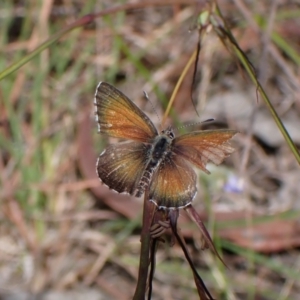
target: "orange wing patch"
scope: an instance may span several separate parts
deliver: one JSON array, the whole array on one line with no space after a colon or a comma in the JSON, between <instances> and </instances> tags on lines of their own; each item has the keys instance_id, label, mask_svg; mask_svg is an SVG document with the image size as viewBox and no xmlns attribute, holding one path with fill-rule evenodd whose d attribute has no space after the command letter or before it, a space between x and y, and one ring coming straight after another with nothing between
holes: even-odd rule
<instances>
[{"instance_id":1,"label":"orange wing patch","mask_svg":"<svg viewBox=\"0 0 300 300\"><path fill-rule=\"evenodd\" d=\"M97 86L94 103L96 108L96 120L98 124L98 131L105 134L115 137L134 140L144 142L150 142L152 138L158 134L155 127L151 121L129 98L112 86L104 82L102 82Z\"/></svg>"},{"instance_id":2,"label":"orange wing patch","mask_svg":"<svg viewBox=\"0 0 300 300\"><path fill-rule=\"evenodd\" d=\"M158 168L154 174L152 181L150 185L150 199L154 202L160 207L166 207L170 208L181 207L185 206L191 203L196 194L196 181L197 177L196 174L189 164L183 159L177 155L172 154L170 157L166 157L164 161L161 162Z\"/></svg>"}]
</instances>

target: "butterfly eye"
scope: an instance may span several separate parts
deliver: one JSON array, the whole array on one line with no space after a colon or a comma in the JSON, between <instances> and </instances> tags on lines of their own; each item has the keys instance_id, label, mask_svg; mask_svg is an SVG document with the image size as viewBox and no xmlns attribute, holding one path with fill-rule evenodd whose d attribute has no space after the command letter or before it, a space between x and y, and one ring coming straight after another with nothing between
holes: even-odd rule
<instances>
[{"instance_id":1,"label":"butterfly eye","mask_svg":"<svg viewBox=\"0 0 300 300\"><path fill-rule=\"evenodd\" d=\"M175 135L174 136L173 130L172 132L171 130L167 132L167 135L172 139L174 139Z\"/></svg>"}]
</instances>

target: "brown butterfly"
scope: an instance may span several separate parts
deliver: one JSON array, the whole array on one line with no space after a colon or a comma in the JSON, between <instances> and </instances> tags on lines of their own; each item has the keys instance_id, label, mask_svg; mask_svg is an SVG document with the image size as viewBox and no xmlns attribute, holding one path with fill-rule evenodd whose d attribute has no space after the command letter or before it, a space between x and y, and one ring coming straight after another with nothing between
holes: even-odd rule
<instances>
[{"instance_id":1,"label":"brown butterfly","mask_svg":"<svg viewBox=\"0 0 300 300\"><path fill-rule=\"evenodd\" d=\"M175 138L173 130L169 128L159 133L149 118L124 94L108 83L100 82L96 90L94 101L98 126L98 132L114 137L131 140L108 146L100 155L97 161L96 167L98 175L102 182L110 188L120 193L126 193L139 197L149 188L150 199L160 208L176 208L188 206L193 200L197 192L196 185L197 176L190 163L195 165L208 174L210 173L205 167L209 161L219 165L234 150L227 141L238 132L234 130L213 130L195 131Z\"/></svg>"}]
</instances>

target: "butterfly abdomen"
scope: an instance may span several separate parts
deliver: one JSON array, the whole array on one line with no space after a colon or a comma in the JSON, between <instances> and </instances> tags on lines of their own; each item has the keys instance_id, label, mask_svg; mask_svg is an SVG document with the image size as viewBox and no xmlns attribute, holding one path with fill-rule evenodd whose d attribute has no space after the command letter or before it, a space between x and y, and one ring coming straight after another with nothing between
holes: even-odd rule
<instances>
[{"instance_id":1,"label":"butterfly abdomen","mask_svg":"<svg viewBox=\"0 0 300 300\"><path fill-rule=\"evenodd\" d=\"M150 183L154 172L159 164L159 162L157 161L150 160L150 161L145 170L137 188L135 195L136 197L140 197L144 192L147 187L148 187Z\"/></svg>"}]
</instances>

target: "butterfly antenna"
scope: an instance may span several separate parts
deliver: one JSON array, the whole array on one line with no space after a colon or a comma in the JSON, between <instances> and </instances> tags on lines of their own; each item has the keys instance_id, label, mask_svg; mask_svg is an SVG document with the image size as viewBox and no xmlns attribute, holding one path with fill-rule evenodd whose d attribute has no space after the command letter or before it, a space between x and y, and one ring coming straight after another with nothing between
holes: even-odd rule
<instances>
[{"instance_id":1,"label":"butterfly antenna","mask_svg":"<svg viewBox=\"0 0 300 300\"><path fill-rule=\"evenodd\" d=\"M192 123L186 124L179 127L177 127L177 130L191 126L192 126L204 123L212 122L216 119L212 118L211 118L204 120L204 121Z\"/></svg>"},{"instance_id":2,"label":"butterfly antenna","mask_svg":"<svg viewBox=\"0 0 300 300\"><path fill-rule=\"evenodd\" d=\"M214 118L211 118L207 119L203 121L199 122L202 123L213 122L215 119Z\"/></svg>"},{"instance_id":3,"label":"butterfly antenna","mask_svg":"<svg viewBox=\"0 0 300 300\"><path fill-rule=\"evenodd\" d=\"M150 100L148 95L146 91L143 91L145 99L151 104L152 109L156 115L160 123L161 123L161 121L157 112L151 100Z\"/></svg>"}]
</instances>

